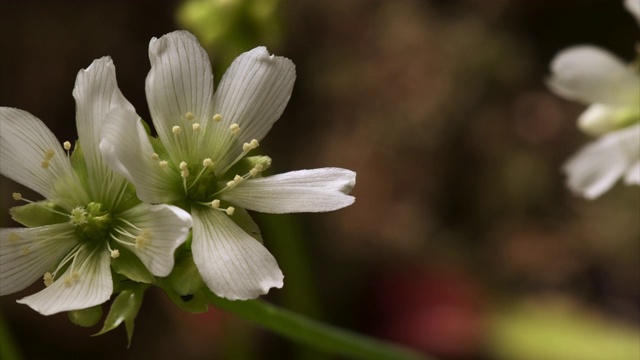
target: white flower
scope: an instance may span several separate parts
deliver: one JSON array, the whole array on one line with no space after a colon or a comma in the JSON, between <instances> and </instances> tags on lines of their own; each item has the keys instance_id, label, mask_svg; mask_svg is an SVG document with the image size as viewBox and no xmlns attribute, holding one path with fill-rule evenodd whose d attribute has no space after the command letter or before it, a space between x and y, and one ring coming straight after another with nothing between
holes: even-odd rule
<instances>
[{"instance_id":1,"label":"white flower","mask_svg":"<svg viewBox=\"0 0 640 360\"><path fill-rule=\"evenodd\" d=\"M566 98L584 103L590 106L579 116L578 126L583 132L600 138L587 145L567 161L563 168L568 177L567 184L572 191L590 199L596 198L608 190L622 177L627 185L640 185L640 133L638 125L640 121L640 73L608 51L593 46L583 45L569 48L560 52L551 62L552 77L546 83L555 93ZM627 9L633 14L640 24L640 2L636 0L626 1Z\"/></svg>"},{"instance_id":2,"label":"white flower","mask_svg":"<svg viewBox=\"0 0 640 360\"><path fill-rule=\"evenodd\" d=\"M45 315L91 307L107 301L112 294L113 288L110 260L119 256L121 251L134 252L153 275L166 277L174 266L173 251L185 241L192 223L188 213L174 206L144 204L137 199L131 185L126 179L107 168L99 151L99 143L105 114L114 107L132 108L117 89L114 66L108 57L93 61L91 66L79 72L73 93L77 103L76 123L81 146L77 144L73 155L69 156L70 142L60 143L49 129L38 119L25 111L4 107L0 108L0 174L21 183L44 196L48 200L37 202L26 200L29 204L11 209L14 219L29 227L0 229L0 296L20 291L44 275L45 289L18 301ZM13 199L24 200L17 192Z\"/></svg>"},{"instance_id":3,"label":"white flower","mask_svg":"<svg viewBox=\"0 0 640 360\"><path fill-rule=\"evenodd\" d=\"M230 299L249 299L267 293L269 289L283 287L283 275L274 258L259 241L246 232L256 233L257 227L245 209L274 213L305 212L321 212L340 209L353 203L354 198L348 195L355 183L355 173L346 169L330 168L297 171L261 178L261 173L271 165L271 159L265 156L246 157L259 143L282 113L290 97L295 77L295 67L289 59L269 55L265 47L258 47L239 56L228 69L214 93L211 67L208 57L193 35L182 30L151 40L149 52L152 68L147 78L146 89L152 120L161 142L156 139L150 140L138 115L130 109L115 109L108 114L109 122L105 129L101 150L112 166L134 184L141 200L152 203L174 203L190 210L193 220L192 252L194 260L207 286L217 295Z\"/></svg>"}]
</instances>

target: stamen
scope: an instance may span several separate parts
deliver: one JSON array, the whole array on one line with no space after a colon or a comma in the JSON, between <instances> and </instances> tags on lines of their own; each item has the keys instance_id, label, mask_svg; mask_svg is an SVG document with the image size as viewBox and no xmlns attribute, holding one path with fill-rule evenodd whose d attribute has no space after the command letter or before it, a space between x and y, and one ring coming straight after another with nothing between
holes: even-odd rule
<instances>
[{"instance_id":1,"label":"stamen","mask_svg":"<svg viewBox=\"0 0 640 360\"><path fill-rule=\"evenodd\" d=\"M232 216L234 214L235 210L235 208L230 206L230 207L227 208L225 212L228 214L226 215Z\"/></svg>"},{"instance_id":2,"label":"stamen","mask_svg":"<svg viewBox=\"0 0 640 360\"><path fill-rule=\"evenodd\" d=\"M47 287L53 284L54 280L53 276L50 272L46 272L43 277L44 283Z\"/></svg>"},{"instance_id":3,"label":"stamen","mask_svg":"<svg viewBox=\"0 0 640 360\"><path fill-rule=\"evenodd\" d=\"M158 164L160 168L165 169L168 167L168 162L164 160L161 161L160 160Z\"/></svg>"},{"instance_id":4,"label":"stamen","mask_svg":"<svg viewBox=\"0 0 640 360\"><path fill-rule=\"evenodd\" d=\"M176 125L172 127L172 131L175 135L179 135L180 134L182 130L181 131L181 127Z\"/></svg>"},{"instance_id":5,"label":"stamen","mask_svg":"<svg viewBox=\"0 0 640 360\"><path fill-rule=\"evenodd\" d=\"M150 231L149 229L143 229L138 236L136 236L135 240L134 247L139 250L143 249L147 245L149 241Z\"/></svg>"},{"instance_id":6,"label":"stamen","mask_svg":"<svg viewBox=\"0 0 640 360\"><path fill-rule=\"evenodd\" d=\"M237 185L241 183L244 179L243 177L239 175L235 175L234 180L234 181L236 184Z\"/></svg>"},{"instance_id":7,"label":"stamen","mask_svg":"<svg viewBox=\"0 0 640 360\"><path fill-rule=\"evenodd\" d=\"M189 172L186 161L185 163L183 160L179 165L179 167L181 171L181 175L183 178L187 178L189 176Z\"/></svg>"},{"instance_id":8,"label":"stamen","mask_svg":"<svg viewBox=\"0 0 640 360\"><path fill-rule=\"evenodd\" d=\"M209 158L207 158L203 160L203 167L212 167L214 164L214 162Z\"/></svg>"},{"instance_id":9,"label":"stamen","mask_svg":"<svg viewBox=\"0 0 640 360\"><path fill-rule=\"evenodd\" d=\"M158 161L159 159L159 155L157 153L153 153L151 156L151 159L155 161Z\"/></svg>"},{"instance_id":10,"label":"stamen","mask_svg":"<svg viewBox=\"0 0 640 360\"><path fill-rule=\"evenodd\" d=\"M230 131L235 135L237 135L240 131L241 130L238 124L234 123L230 125Z\"/></svg>"},{"instance_id":11,"label":"stamen","mask_svg":"<svg viewBox=\"0 0 640 360\"><path fill-rule=\"evenodd\" d=\"M114 249L110 250L110 257L114 259L118 258L120 255L120 253L118 249Z\"/></svg>"},{"instance_id":12,"label":"stamen","mask_svg":"<svg viewBox=\"0 0 640 360\"><path fill-rule=\"evenodd\" d=\"M65 141L63 144L63 148L67 151L70 151L71 147L71 143L69 141Z\"/></svg>"},{"instance_id":13,"label":"stamen","mask_svg":"<svg viewBox=\"0 0 640 360\"><path fill-rule=\"evenodd\" d=\"M192 126L193 131L198 132L200 132L201 128L200 124L198 123L193 123Z\"/></svg>"},{"instance_id":14,"label":"stamen","mask_svg":"<svg viewBox=\"0 0 640 360\"><path fill-rule=\"evenodd\" d=\"M214 122L220 122L222 120L222 116L220 114L216 114L212 116L214 117L212 118Z\"/></svg>"},{"instance_id":15,"label":"stamen","mask_svg":"<svg viewBox=\"0 0 640 360\"><path fill-rule=\"evenodd\" d=\"M13 193L12 192L12 196L14 200L18 201L23 200L21 193L17 192Z\"/></svg>"},{"instance_id":16,"label":"stamen","mask_svg":"<svg viewBox=\"0 0 640 360\"><path fill-rule=\"evenodd\" d=\"M231 189L235 187L237 184L234 180L230 180L232 181L227 182L226 187L227 189ZM226 190L224 189L223 189L221 190Z\"/></svg>"},{"instance_id":17,"label":"stamen","mask_svg":"<svg viewBox=\"0 0 640 360\"><path fill-rule=\"evenodd\" d=\"M186 120L189 121L193 120L195 117L194 113L190 112L187 112L185 115Z\"/></svg>"},{"instance_id":18,"label":"stamen","mask_svg":"<svg viewBox=\"0 0 640 360\"><path fill-rule=\"evenodd\" d=\"M220 200L216 199L211 202L211 204L212 208L217 209L220 207Z\"/></svg>"}]
</instances>

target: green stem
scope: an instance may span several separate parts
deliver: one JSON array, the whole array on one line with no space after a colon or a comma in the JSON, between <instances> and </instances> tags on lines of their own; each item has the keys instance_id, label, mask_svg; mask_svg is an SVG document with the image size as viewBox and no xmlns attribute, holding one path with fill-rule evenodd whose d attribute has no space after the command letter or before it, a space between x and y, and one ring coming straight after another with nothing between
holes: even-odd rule
<instances>
[{"instance_id":1,"label":"green stem","mask_svg":"<svg viewBox=\"0 0 640 360\"><path fill-rule=\"evenodd\" d=\"M361 335L357 334L319 322L259 300L241 301L231 301L220 298L207 291L207 298L215 306L225 311L230 312L289 339L315 348L326 352L350 357L354 359L371 360L428 360L427 357L403 348Z\"/></svg>"}]
</instances>

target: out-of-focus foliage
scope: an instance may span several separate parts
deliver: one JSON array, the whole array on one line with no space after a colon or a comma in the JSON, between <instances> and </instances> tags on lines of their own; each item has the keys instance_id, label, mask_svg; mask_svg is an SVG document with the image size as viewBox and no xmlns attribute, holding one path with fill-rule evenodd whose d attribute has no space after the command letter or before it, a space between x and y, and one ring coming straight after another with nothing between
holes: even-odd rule
<instances>
[{"instance_id":1,"label":"out-of-focus foliage","mask_svg":"<svg viewBox=\"0 0 640 360\"><path fill-rule=\"evenodd\" d=\"M177 21L181 27L192 32L197 36L204 48L208 50L217 69L226 69L231 62L238 54L260 45L267 46L271 52L275 51L282 41L282 23L280 9L280 0L187 0L182 3L176 13Z\"/></svg>"}]
</instances>

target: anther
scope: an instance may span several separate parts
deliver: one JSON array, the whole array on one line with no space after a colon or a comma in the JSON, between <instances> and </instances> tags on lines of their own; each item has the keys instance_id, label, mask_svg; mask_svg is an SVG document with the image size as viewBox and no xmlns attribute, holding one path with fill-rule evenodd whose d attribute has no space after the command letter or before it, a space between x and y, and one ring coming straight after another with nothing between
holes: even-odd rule
<instances>
[{"instance_id":1,"label":"anther","mask_svg":"<svg viewBox=\"0 0 640 360\"><path fill-rule=\"evenodd\" d=\"M50 272L46 272L43 277L44 283L47 287L54 283L53 275Z\"/></svg>"},{"instance_id":2,"label":"anther","mask_svg":"<svg viewBox=\"0 0 640 360\"><path fill-rule=\"evenodd\" d=\"M235 208L230 206L231 207L228 207L225 211L227 215L232 216L234 214L235 210Z\"/></svg>"},{"instance_id":3,"label":"anther","mask_svg":"<svg viewBox=\"0 0 640 360\"><path fill-rule=\"evenodd\" d=\"M187 112L185 115L186 120L190 121L195 118L195 117L194 113L190 112Z\"/></svg>"},{"instance_id":4,"label":"anther","mask_svg":"<svg viewBox=\"0 0 640 360\"><path fill-rule=\"evenodd\" d=\"M22 252L21 252L23 256L29 255L31 252L31 248L27 246L25 246L22 250Z\"/></svg>"},{"instance_id":5,"label":"anther","mask_svg":"<svg viewBox=\"0 0 640 360\"><path fill-rule=\"evenodd\" d=\"M67 151L69 151L71 148L71 143L69 141L65 141L64 143L63 141L63 148Z\"/></svg>"},{"instance_id":6,"label":"anther","mask_svg":"<svg viewBox=\"0 0 640 360\"><path fill-rule=\"evenodd\" d=\"M80 277L80 274L76 271L72 271L70 276L73 281L77 281Z\"/></svg>"},{"instance_id":7,"label":"anther","mask_svg":"<svg viewBox=\"0 0 640 360\"><path fill-rule=\"evenodd\" d=\"M161 161L160 160L158 164L160 168L165 169L168 167L168 162L164 160Z\"/></svg>"},{"instance_id":8,"label":"anther","mask_svg":"<svg viewBox=\"0 0 640 360\"><path fill-rule=\"evenodd\" d=\"M159 159L159 155L157 153L153 153L151 156L151 159L155 161L158 161Z\"/></svg>"},{"instance_id":9,"label":"anther","mask_svg":"<svg viewBox=\"0 0 640 360\"><path fill-rule=\"evenodd\" d=\"M234 188L237 184L234 180L230 180L232 181L227 182L226 186L230 189Z\"/></svg>"},{"instance_id":10,"label":"anther","mask_svg":"<svg viewBox=\"0 0 640 360\"><path fill-rule=\"evenodd\" d=\"M237 186L239 184L245 179L243 177L239 175L235 175L234 180L233 180Z\"/></svg>"},{"instance_id":11,"label":"anther","mask_svg":"<svg viewBox=\"0 0 640 360\"><path fill-rule=\"evenodd\" d=\"M214 165L214 162L209 158L205 158L207 159L204 159L202 164L204 168L205 167L210 167Z\"/></svg>"},{"instance_id":12,"label":"anther","mask_svg":"<svg viewBox=\"0 0 640 360\"><path fill-rule=\"evenodd\" d=\"M220 114L216 114L212 116L214 117L212 118L214 122L220 122L222 120L222 116Z\"/></svg>"},{"instance_id":13,"label":"anther","mask_svg":"<svg viewBox=\"0 0 640 360\"><path fill-rule=\"evenodd\" d=\"M181 129L180 126L177 125L172 127L172 131L175 135L179 135L181 133Z\"/></svg>"},{"instance_id":14,"label":"anther","mask_svg":"<svg viewBox=\"0 0 640 360\"><path fill-rule=\"evenodd\" d=\"M114 259L118 258L120 255L120 253L118 249L114 249L110 250L110 257Z\"/></svg>"},{"instance_id":15,"label":"anther","mask_svg":"<svg viewBox=\"0 0 640 360\"><path fill-rule=\"evenodd\" d=\"M183 162L180 162L179 167L182 171L183 169L183 171L187 169L187 163L185 161L181 161Z\"/></svg>"},{"instance_id":16,"label":"anther","mask_svg":"<svg viewBox=\"0 0 640 360\"><path fill-rule=\"evenodd\" d=\"M198 132L201 130L201 127L199 123L193 123L192 126L193 131Z\"/></svg>"},{"instance_id":17,"label":"anther","mask_svg":"<svg viewBox=\"0 0 640 360\"><path fill-rule=\"evenodd\" d=\"M23 199L21 193L17 192L13 193L12 192L12 196L14 200L18 201Z\"/></svg>"},{"instance_id":18,"label":"anther","mask_svg":"<svg viewBox=\"0 0 640 360\"><path fill-rule=\"evenodd\" d=\"M241 130L238 124L234 123L230 125L230 131L234 134L238 134L240 131Z\"/></svg>"},{"instance_id":19,"label":"anther","mask_svg":"<svg viewBox=\"0 0 640 360\"><path fill-rule=\"evenodd\" d=\"M220 200L216 199L211 202L211 204L212 208L217 209L220 207Z\"/></svg>"},{"instance_id":20,"label":"anther","mask_svg":"<svg viewBox=\"0 0 640 360\"><path fill-rule=\"evenodd\" d=\"M250 144L254 150L256 148L259 146L259 143L257 139L252 139L250 142Z\"/></svg>"}]
</instances>

